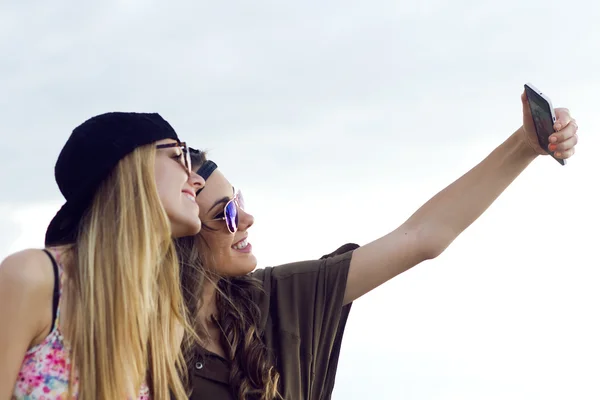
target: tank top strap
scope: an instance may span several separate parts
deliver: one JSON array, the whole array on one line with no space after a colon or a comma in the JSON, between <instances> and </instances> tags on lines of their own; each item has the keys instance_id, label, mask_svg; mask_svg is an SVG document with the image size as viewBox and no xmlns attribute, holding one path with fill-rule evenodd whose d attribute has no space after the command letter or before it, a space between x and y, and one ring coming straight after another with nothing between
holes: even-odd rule
<instances>
[{"instance_id":1,"label":"tank top strap","mask_svg":"<svg viewBox=\"0 0 600 400\"><path fill-rule=\"evenodd\" d=\"M63 284L64 268L60 260L60 253L54 248L43 249L43 250L48 256L52 263L54 275L54 283L53 296L52 313L53 323L51 328L51 332L58 327L59 318L60 316L60 300L62 293Z\"/></svg>"}]
</instances>

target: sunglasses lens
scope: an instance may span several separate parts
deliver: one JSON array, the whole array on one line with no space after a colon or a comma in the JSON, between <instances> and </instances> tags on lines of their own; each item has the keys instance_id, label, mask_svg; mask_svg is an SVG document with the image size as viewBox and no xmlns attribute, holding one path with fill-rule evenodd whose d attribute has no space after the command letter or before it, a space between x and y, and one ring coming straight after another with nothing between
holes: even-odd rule
<instances>
[{"instance_id":1,"label":"sunglasses lens","mask_svg":"<svg viewBox=\"0 0 600 400\"><path fill-rule=\"evenodd\" d=\"M237 208L234 201L229 201L226 205L224 210L226 223L228 228L231 233L235 233L237 231L238 221L238 213Z\"/></svg>"}]
</instances>

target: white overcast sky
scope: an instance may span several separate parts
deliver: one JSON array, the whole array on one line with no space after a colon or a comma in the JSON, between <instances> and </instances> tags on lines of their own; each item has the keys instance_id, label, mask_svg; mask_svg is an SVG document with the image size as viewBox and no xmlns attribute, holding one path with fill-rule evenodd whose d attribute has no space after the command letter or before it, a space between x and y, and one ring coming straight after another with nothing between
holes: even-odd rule
<instances>
[{"instance_id":1,"label":"white overcast sky","mask_svg":"<svg viewBox=\"0 0 600 400\"><path fill-rule=\"evenodd\" d=\"M550 158L538 159L497 202L439 258L411 270L354 303L345 336L333 399L473 400L600 399L600 347L599 174L600 4L592 1L385 1L170 1L105 1L100 3L21 1L0 3L0 129L3 155L0 159L0 258L22 248L42 246L45 227L63 201L53 179L53 165L72 128L95 114L114 110L160 112L187 142L207 150L232 182L242 189L256 220L250 237L261 266L318 257L349 241L364 244L397 227L423 202L475 164L521 124L520 92L528 80L548 94L557 106L569 106L581 129L577 155L564 168Z\"/></svg>"}]
</instances>

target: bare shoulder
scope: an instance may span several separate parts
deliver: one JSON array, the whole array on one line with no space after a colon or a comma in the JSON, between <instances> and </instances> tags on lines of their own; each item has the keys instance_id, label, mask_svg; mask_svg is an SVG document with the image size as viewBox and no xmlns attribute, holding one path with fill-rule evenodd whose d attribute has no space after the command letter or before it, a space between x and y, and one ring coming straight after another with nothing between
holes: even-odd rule
<instances>
[{"instance_id":1,"label":"bare shoulder","mask_svg":"<svg viewBox=\"0 0 600 400\"><path fill-rule=\"evenodd\" d=\"M54 275L51 262L47 254L38 249L28 249L10 255L1 262L0 267L0 295L4 294L6 290L24 295L29 295L33 292L43 292L52 293L54 285Z\"/></svg>"},{"instance_id":2,"label":"bare shoulder","mask_svg":"<svg viewBox=\"0 0 600 400\"><path fill-rule=\"evenodd\" d=\"M34 343L45 337L49 328L52 324L52 299L54 288L54 274L51 261L47 254L38 249L28 249L10 255L0 263L0 304L11 304L11 307L3 307L0 311L0 319L9 324L14 334L20 334L27 337Z\"/></svg>"},{"instance_id":3,"label":"bare shoulder","mask_svg":"<svg viewBox=\"0 0 600 400\"><path fill-rule=\"evenodd\" d=\"M13 305L9 308L14 311L19 310L19 314L12 315L22 322L25 322L39 334L52 324L52 318L51 307L55 281L52 262L46 253L38 249L29 249L12 254L0 263L0 303ZM3 318L9 318L9 311L7 307L2 314Z\"/></svg>"},{"instance_id":4,"label":"bare shoulder","mask_svg":"<svg viewBox=\"0 0 600 400\"><path fill-rule=\"evenodd\" d=\"M6 398L13 386L27 349L41 342L48 334L48 330L52 324L52 295L54 284L54 275L50 258L43 251L31 249L12 254L0 263L0 319L2 326L0 333L0 352L2 356L0 362L0 397Z\"/></svg>"}]
</instances>

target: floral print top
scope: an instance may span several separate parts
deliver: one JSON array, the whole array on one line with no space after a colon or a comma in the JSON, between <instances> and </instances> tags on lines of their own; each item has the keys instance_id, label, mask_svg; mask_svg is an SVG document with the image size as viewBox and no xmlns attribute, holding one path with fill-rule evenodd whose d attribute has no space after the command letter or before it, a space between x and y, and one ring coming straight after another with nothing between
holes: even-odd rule
<instances>
[{"instance_id":1,"label":"floral print top","mask_svg":"<svg viewBox=\"0 0 600 400\"><path fill-rule=\"evenodd\" d=\"M39 344L28 350L22 363L11 400L67 400L71 364L69 348L61 332L59 324L60 310L60 302L57 310L53 328L47 337ZM59 293L62 294L63 267L60 261L58 252L50 250L58 264L59 288ZM144 384L141 388L138 400L150 400L148 385ZM77 377L74 376L73 388L74 398L77 398Z\"/></svg>"}]
</instances>

